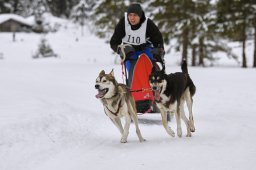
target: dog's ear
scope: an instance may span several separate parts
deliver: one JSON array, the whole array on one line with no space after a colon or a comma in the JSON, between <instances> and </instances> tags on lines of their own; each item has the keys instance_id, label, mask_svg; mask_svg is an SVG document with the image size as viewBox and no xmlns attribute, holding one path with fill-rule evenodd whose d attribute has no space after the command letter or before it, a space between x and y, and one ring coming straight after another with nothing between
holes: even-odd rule
<instances>
[{"instance_id":1,"label":"dog's ear","mask_svg":"<svg viewBox=\"0 0 256 170\"><path fill-rule=\"evenodd\" d=\"M110 73L108 74L111 74L114 78L114 69L112 69Z\"/></svg>"},{"instance_id":2,"label":"dog's ear","mask_svg":"<svg viewBox=\"0 0 256 170\"><path fill-rule=\"evenodd\" d=\"M99 74L99 76L101 76L105 75L105 71L103 69Z\"/></svg>"}]
</instances>

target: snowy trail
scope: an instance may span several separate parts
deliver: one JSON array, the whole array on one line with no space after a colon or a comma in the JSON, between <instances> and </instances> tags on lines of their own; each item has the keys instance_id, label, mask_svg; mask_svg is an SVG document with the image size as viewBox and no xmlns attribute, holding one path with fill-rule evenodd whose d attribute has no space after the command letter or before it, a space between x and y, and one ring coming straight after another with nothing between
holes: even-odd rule
<instances>
[{"instance_id":1,"label":"snowy trail","mask_svg":"<svg viewBox=\"0 0 256 170\"><path fill-rule=\"evenodd\" d=\"M254 91L256 83L256 75L254 69L226 68L189 68L189 72L197 87L197 91L194 101L194 112L196 131L192 138L172 138L167 135L160 122L160 115L145 115L139 116L142 135L148 140L144 143L139 143L132 123L127 145L119 143L120 137L119 133L106 116L100 103L95 97L94 81L102 67L108 72L115 67L115 74L121 83L121 66L105 65L87 65L83 63L67 62L52 59L39 62L0 62L0 77L1 81L0 90L0 123L0 170L51 170L60 169L64 170L105 169L121 169L148 170L173 168L171 169L232 169L236 170L245 169L253 169L256 155L255 136L256 124L254 124L256 107L256 95ZM179 71L180 67L167 67L167 72ZM176 131L175 123L171 121L170 126ZM183 136L186 130L183 125Z\"/></svg>"}]
</instances>

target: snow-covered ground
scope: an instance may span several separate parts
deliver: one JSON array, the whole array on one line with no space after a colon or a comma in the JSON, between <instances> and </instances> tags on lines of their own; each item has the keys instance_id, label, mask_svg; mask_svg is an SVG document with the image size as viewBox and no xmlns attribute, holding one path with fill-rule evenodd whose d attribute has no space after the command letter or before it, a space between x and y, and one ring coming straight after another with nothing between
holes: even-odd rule
<instances>
[{"instance_id":1,"label":"snow-covered ground","mask_svg":"<svg viewBox=\"0 0 256 170\"><path fill-rule=\"evenodd\" d=\"M139 115L140 126L142 134L147 141L139 144L135 131L134 125L131 126L127 144L121 144L119 133L104 112L101 104L95 97L96 91L94 87L95 80L99 72L103 69L109 73L113 67L117 79L122 83L121 66L113 64L115 56L105 42L96 38L88 32L82 38L80 30L67 23L60 31L46 36L55 52L61 56L60 58L32 59L32 54L36 51L41 35L37 34L26 34L20 33L16 35L17 41L12 43L12 34L0 33L0 52L4 58L0 62L0 170L90 170L115 169L132 170L156 170L161 169L188 170L234 170L255 169L256 153L256 126L255 122L256 116L256 95L255 91L256 83L256 69L242 69L232 62L233 67L189 68L189 72L197 87L197 92L194 98L194 114L196 130L192 138L178 137L172 138L168 136L161 124L160 114L151 114ZM175 72L181 70L176 64L178 60L176 56L169 53L166 57L167 63L167 72ZM175 121L171 121L170 126L176 131ZM185 135L184 123L183 130Z\"/></svg>"}]
</instances>

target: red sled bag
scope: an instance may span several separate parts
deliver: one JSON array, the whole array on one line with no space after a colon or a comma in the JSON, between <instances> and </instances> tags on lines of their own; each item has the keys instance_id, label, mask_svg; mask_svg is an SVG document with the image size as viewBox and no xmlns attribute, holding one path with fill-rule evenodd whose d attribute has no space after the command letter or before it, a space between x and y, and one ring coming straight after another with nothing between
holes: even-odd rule
<instances>
[{"instance_id":1,"label":"red sled bag","mask_svg":"<svg viewBox=\"0 0 256 170\"><path fill-rule=\"evenodd\" d=\"M128 72L133 74L129 74L129 82L133 97L134 97L136 104L137 112L140 113L146 113L153 112L153 107L154 99L153 92L150 90L151 88L149 84L149 76L151 72L153 66L152 62L147 55L143 53L139 56L137 61L134 64L133 69Z\"/></svg>"}]
</instances>

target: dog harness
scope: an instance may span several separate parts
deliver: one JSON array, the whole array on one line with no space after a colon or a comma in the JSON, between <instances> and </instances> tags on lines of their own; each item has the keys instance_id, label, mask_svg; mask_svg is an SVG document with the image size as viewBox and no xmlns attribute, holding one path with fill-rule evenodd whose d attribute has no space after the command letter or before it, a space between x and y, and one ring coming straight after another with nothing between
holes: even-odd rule
<instances>
[{"instance_id":1,"label":"dog harness","mask_svg":"<svg viewBox=\"0 0 256 170\"><path fill-rule=\"evenodd\" d=\"M117 110L115 112L111 111L107 106L106 104L104 104L104 107L112 114L116 116L117 116L121 107L122 100L120 99L119 103L118 103L118 107ZM117 94L113 96L117 96ZM105 102L104 103L105 103Z\"/></svg>"}]
</instances>

